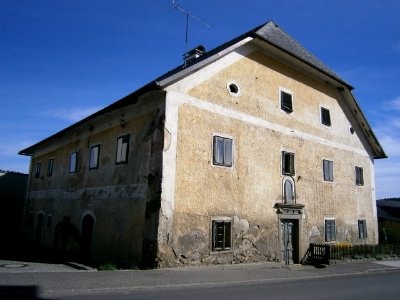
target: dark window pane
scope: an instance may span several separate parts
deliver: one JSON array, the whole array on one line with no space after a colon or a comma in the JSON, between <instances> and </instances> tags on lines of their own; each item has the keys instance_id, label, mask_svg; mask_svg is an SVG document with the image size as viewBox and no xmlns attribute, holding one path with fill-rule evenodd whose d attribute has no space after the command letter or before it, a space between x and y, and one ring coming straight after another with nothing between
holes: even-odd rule
<instances>
[{"instance_id":1,"label":"dark window pane","mask_svg":"<svg viewBox=\"0 0 400 300\"><path fill-rule=\"evenodd\" d=\"M283 175L291 175L291 176L295 175L294 160L294 154L292 153L287 152L283 151L282 154L282 171Z\"/></svg>"},{"instance_id":2,"label":"dark window pane","mask_svg":"<svg viewBox=\"0 0 400 300\"><path fill-rule=\"evenodd\" d=\"M281 109L289 113L293 111L292 99L292 95L283 91L281 91Z\"/></svg>"},{"instance_id":3,"label":"dark window pane","mask_svg":"<svg viewBox=\"0 0 400 300\"><path fill-rule=\"evenodd\" d=\"M331 126L331 124L330 111L328 109L322 108L321 109L321 118L322 124L323 124L327 126Z\"/></svg>"}]
</instances>

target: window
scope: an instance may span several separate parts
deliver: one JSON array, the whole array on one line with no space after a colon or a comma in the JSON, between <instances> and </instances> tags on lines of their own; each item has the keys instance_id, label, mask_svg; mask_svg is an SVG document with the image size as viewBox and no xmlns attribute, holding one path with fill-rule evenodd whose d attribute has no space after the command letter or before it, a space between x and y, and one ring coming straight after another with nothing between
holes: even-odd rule
<instances>
[{"instance_id":1,"label":"window","mask_svg":"<svg viewBox=\"0 0 400 300\"><path fill-rule=\"evenodd\" d=\"M290 179L286 179L284 183L284 203L287 204L293 204L294 202L294 193L293 184L291 180Z\"/></svg>"},{"instance_id":2,"label":"window","mask_svg":"<svg viewBox=\"0 0 400 300\"><path fill-rule=\"evenodd\" d=\"M233 141L232 139L218 136L214 136L213 141L213 164L215 165L231 167L232 166L233 158Z\"/></svg>"},{"instance_id":3,"label":"window","mask_svg":"<svg viewBox=\"0 0 400 300\"><path fill-rule=\"evenodd\" d=\"M331 126L331 124L330 111L328 109L321 107L321 123L326 126Z\"/></svg>"},{"instance_id":4,"label":"window","mask_svg":"<svg viewBox=\"0 0 400 300\"><path fill-rule=\"evenodd\" d=\"M37 162L35 165L35 178L39 178L40 177L41 167L41 162Z\"/></svg>"},{"instance_id":5,"label":"window","mask_svg":"<svg viewBox=\"0 0 400 300\"><path fill-rule=\"evenodd\" d=\"M96 169L98 168L99 160L100 145L96 145L91 147L90 148L89 166L90 171L91 170Z\"/></svg>"},{"instance_id":6,"label":"window","mask_svg":"<svg viewBox=\"0 0 400 300\"><path fill-rule=\"evenodd\" d=\"M117 138L117 147L116 160L116 164L124 164L128 162L129 145L130 135L128 134Z\"/></svg>"},{"instance_id":7,"label":"window","mask_svg":"<svg viewBox=\"0 0 400 300\"><path fill-rule=\"evenodd\" d=\"M229 220L216 220L212 221L212 251L221 251L230 250L231 248L231 221Z\"/></svg>"},{"instance_id":8,"label":"window","mask_svg":"<svg viewBox=\"0 0 400 300\"><path fill-rule=\"evenodd\" d=\"M366 220L358 220L359 239L366 239L367 237L367 231Z\"/></svg>"},{"instance_id":9,"label":"window","mask_svg":"<svg viewBox=\"0 0 400 300\"><path fill-rule=\"evenodd\" d=\"M240 95L241 90L239 84L235 81L231 81L227 83L227 88L229 92L231 95L236 97Z\"/></svg>"},{"instance_id":10,"label":"window","mask_svg":"<svg viewBox=\"0 0 400 300\"><path fill-rule=\"evenodd\" d=\"M295 174L295 173L294 154L295 153L293 153L282 151L282 174L285 175L289 175L294 176Z\"/></svg>"},{"instance_id":11,"label":"window","mask_svg":"<svg viewBox=\"0 0 400 300\"><path fill-rule=\"evenodd\" d=\"M69 173L76 173L77 169L77 157L78 153L77 152L73 152L72 154L71 152L70 158L69 169Z\"/></svg>"},{"instance_id":12,"label":"window","mask_svg":"<svg viewBox=\"0 0 400 300\"><path fill-rule=\"evenodd\" d=\"M336 229L335 220L333 219L326 219L325 222L325 240L326 242L335 241L336 239Z\"/></svg>"},{"instance_id":13,"label":"window","mask_svg":"<svg viewBox=\"0 0 400 300\"><path fill-rule=\"evenodd\" d=\"M325 160L324 158L323 163L323 173L324 181L333 181L333 161Z\"/></svg>"},{"instance_id":14,"label":"window","mask_svg":"<svg viewBox=\"0 0 400 300\"><path fill-rule=\"evenodd\" d=\"M288 92L281 90L280 93L280 95L281 109L287 113L289 113L293 112L293 107L292 94Z\"/></svg>"},{"instance_id":15,"label":"window","mask_svg":"<svg viewBox=\"0 0 400 300\"><path fill-rule=\"evenodd\" d=\"M47 171L47 176L50 176L48 177L52 176L53 171L54 159L52 158L48 160Z\"/></svg>"},{"instance_id":16,"label":"window","mask_svg":"<svg viewBox=\"0 0 400 300\"><path fill-rule=\"evenodd\" d=\"M363 168L361 167L357 167L356 165L355 169L356 177L356 185L362 186L364 185L363 172Z\"/></svg>"}]
</instances>

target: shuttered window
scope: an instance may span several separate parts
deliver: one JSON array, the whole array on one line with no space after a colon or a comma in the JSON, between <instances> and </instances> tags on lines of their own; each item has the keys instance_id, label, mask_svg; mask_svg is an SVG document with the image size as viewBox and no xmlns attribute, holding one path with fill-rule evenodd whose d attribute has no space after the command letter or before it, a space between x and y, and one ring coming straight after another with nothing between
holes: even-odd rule
<instances>
[{"instance_id":1,"label":"shuttered window","mask_svg":"<svg viewBox=\"0 0 400 300\"><path fill-rule=\"evenodd\" d=\"M292 94L289 93L284 91L280 91L280 97L281 105L281 109L286 112L289 113L293 112L293 103Z\"/></svg>"},{"instance_id":2,"label":"shuttered window","mask_svg":"<svg viewBox=\"0 0 400 300\"><path fill-rule=\"evenodd\" d=\"M321 107L321 121L323 125L327 126L331 126L331 122L330 111L328 109Z\"/></svg>"},{"instance_id":3,"label":"shuttered window","mask_svg":"<svg viewBox=\"0 0 400 300\"><path fill-rule=\"evenodd\" d=\"M335 220L331 219L327 219L326 221L325 219L325 240L326 242L335 241L336 239L336 229Z\"/></svg>"},{"instance_id":4,"label":"shuttered window","mask_svg":"<svg viewBox=\"0 0 400 300\"><path fill-rule=\"evenodd\" d=\"M221 251L230 250L231 248L231 221L229 220L216 220L212 221L212 251Z\"/></svg>"}]
</instances>

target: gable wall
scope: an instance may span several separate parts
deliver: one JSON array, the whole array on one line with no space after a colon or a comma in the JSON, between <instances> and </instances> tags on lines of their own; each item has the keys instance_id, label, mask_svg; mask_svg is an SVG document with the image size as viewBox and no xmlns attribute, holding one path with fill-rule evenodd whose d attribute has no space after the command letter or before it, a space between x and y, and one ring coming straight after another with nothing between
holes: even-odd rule
<instances>
[{"instance_id":1,"label":"gable wall","mask_svg":"<svg viewBox=\"0 0 400 300\"><path fill-rule=\"evenodd\" d=\"M324 242L324 218L336 218L337 242L348 243L374 243L376 239L376 217L373 212L374 191L373 172L373 162L357 134L357 128L351 116L343 113L341 99L335 88L313 79L260 53L254 52L239 59L235 58L232 64L219 70L194 87L181 90L179 84L170 88L170 97L176 99L179 119L177 131L175 192L173 206L173 227L169 242L173 254L165 256L163 264L167 265L173 261L186 264L272 260L281 260L279 240L278 217L274 208L275 203L282 203L281 150L295 152L296 173L294 177L296 189L297 203L305 205L301 221L302 227L300 252L302 257L310 242ZM233 250L226 253L211 253L211 221L219 217L230 218L233 223ZM231 168L214 166L212 162L212 141L214 133L234 139L234 162ZM291 90L294 96L294 114L288 115L280 110L279 87ZM334 182L324 182L322 171L322 158L334 161ZM357 219L366 219L368 227L368 240L358 240ZM328 128L320 124L320 105L330 109L332 126ZM231 79L239 83L241 90L240 96L234 98L227 90L227 84ZM364 186L355 186L354 166L364 167ZM351 124L356 130L352 135L349 130ZM203 75L201 70L196 78Z\"/></svg>"}]
</instances>

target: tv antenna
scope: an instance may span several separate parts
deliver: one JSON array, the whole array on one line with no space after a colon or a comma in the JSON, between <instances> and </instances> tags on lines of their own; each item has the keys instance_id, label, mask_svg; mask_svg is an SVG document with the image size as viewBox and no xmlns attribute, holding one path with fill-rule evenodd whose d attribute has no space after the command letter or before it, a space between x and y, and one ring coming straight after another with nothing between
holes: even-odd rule
<instances>
[{"instance_id":1,"label":"tv antenna","mask_svg":"<svg viewBox=\"0 0 400 300\"><path fill-rule=\"evenodd\" d=\"M172 0L172 8L177 10L181 12L185 15L186 22L185 29L185 50L184 54L185 56L187 52L188 40L189 20L189 16L190 17L197 21L207 28L211 28L211 25L206 22L202 19L194 15L184 8L184 7L174 0ZM186 64L186 58L185 60L185 66Z\"/></svg>"}]
</instances>

